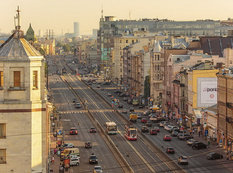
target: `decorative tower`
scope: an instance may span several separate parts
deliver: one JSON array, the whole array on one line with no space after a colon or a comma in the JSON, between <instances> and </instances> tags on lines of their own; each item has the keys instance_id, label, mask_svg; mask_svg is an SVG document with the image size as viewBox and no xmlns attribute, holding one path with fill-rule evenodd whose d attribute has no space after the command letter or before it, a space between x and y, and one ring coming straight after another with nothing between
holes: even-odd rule
<instances>
[{"instance_id":1,"label":"decorative tower","mask_svg":"<svg viewBox=\"0 0 233 173\"><path fill-rule=\"evenodd\" d=\"M0 173L27 173L38 172L45 173L46 171L46 125L46 107L45 92L45 80L44 57L24 39L23 31L20 30L20 11L18 7L16 19L18 20L13 33L4 44L0 46L0 124Z\"/></svg>"},{"instance_id":2,"label":"decorative tower","mask_svg":"<svg viewBox=\"0 0 233 173\"><path fill-rule=\"evenodd\" d=\"M29 27L26 33L25 38L26 40L33 43L36 39L35 38L35 34L33 28L32 29L31 22L29 26Z\"/></svg>"}]
</instances>

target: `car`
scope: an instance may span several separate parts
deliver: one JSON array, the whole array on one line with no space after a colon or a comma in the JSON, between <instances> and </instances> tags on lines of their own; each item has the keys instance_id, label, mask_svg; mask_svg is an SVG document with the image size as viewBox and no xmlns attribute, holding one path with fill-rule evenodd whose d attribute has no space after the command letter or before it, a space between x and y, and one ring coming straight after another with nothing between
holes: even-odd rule
<instances>
[{"instance_id":1,"label":"car","mask_svg":"<svg viewBox=\"0 0 233 173\"><path fill-rule=\"evenodd\" d=\"M99 85L97 85L97 88L101 88L101 86Z\"/></svg>"},{"instance_id":2,"label":"car","mask_svg":"<svg viewBox=\"0 0 233 173\"><path fill-rule=\"evenodd\" d=\"M102 166L95 166L94 169L93 173L103 173L103 171L101 167Z\"/></svg>"},{"instance_id":3,"label":"car","mask_svg":"<svg viewBox=\"0 0 233 173\"><path fill-rule=\"evenodd\" d=\"M76 103L77 101L77 99L75 97L73 100L73 103Z\"/></svg>"},{"instance_id":4,"label":"car","mask_svg":"<svg viewBox=\"0 0 233 173\"><path fill-rule=\"evenodd\" d=\"M212 153L207 154L207 159L210 160L223 159L223 155L220 154L215 152L210 152Z\"/></svg>"},{"instance_id":5,"label":"car","mask_svg":"<svg viewBox=\"0 0 233 173\"><path fill-rule=\"evenodd\" d=\"M164 128L165 130L170 131L172 128L172 126L170 125L165 125Z\"/></svg>"},{"instance_id":6,"label":"car","mask_svg":"<svg viewBox=\"0 0 233 173\"><path fill-rule=\"evenodd\" d=\"M166 152L166 153L170 154L174 154L175 152L174 148L170 147L167 147Z\"/></svg>"},{"instance_id":7,"label":"car","mask_svg":"<svg viewBox=\"0 0 233 173\"><path fill-rule=\"evenodd\" d=\"M77 135L78 133L78 132L77 128L73 127L71 127L70 130L69 134L72 135Z\"/></svg>"},{"instance_id":8,"label":"car","mask_svg":"<svg viewBox=\"0 0 233 173\"><path fill-rule=\"evenodd\" d=\"M187 145L191 146L192 145L197 142L199 142L193 139L190 139L186 141Z\"/></svg>"},{"instance_id":9,"label":"car","mask_svg":"<svg viewBox=\"0 0 233 173\"><path fill-rule=\"evenodd\" d=\"M123 108L123 106L124 105L120 104L119 103L118 108Z\"/></svg>"},{"instance_id":10,"label":"car","mask_svg":"<svg viewBox=\"0 0 233 173\"><path fill-rule=\"evenodd\" d=\"M132 112L134 112L134 108L131 107L129 111Z\"/></svg>"},{"instance_id":11,"label":"car","mask_svg":"<svg viewBox=\"0 0 233 173\"><path fill-rule=\"evenodd\" d=\"M130 104L132 104L132 100L130 99L128 99L127 103Z\"/></svg>"},{"instance_id":12,"label":"car","mask_svg":"<svg viewBox=\"0 0 233 173\"><path fill-rule=\"evenodd\" d=\"M171 136L176 137L178 134L178 132L173 130L171 134Z\"/></svg>"},{"instance_id":13,"label":"car","mask_svg":"<svg viewBox=\"0 0 233 173\"><path fill-rule=\"evenodd\" d=\"M151 114L151 111L147 110L143 112L143 116L147 116Z\"/></svg>"},{"instance_id":14,"label":"car","mask_svg":"<svg viewBox=\"0 0 233 173\"><path fill-rule=\"evenodd\" d=\"M145 105L141 105L143 104L139 105L140 110L141 109L145 107Z\"/></svg>"},{"instance_id":15,"label":"car","mask_svg":"<svg viewBox=\"0 0 233 173\"><path fill-rule=\"evenodd\" d=\"M95 153L92 153L89 158L89 164L98 164L98 159L96 155L93 154Z\"/></svg>"},{"instance_id":16,"label":"car","mask_svg":"<svg viewBox=\"0 0 233 173\"><path fill-rule=\"evenodd\" d=\"M201 142L197 142L193 144L192 145L192 149L198 149L196 150L202 149L206 149L207 147L207 145Z\"/></svg>"},{"instance_id":17,"label":"car","mask_svg":"<svg viewBox=\"0 0 233 173\"><path fill-rule=\"evenodd\" d=\"M157 130L155 129L150 129L150 135L157 135Z\"/></svg>"},{"instance_id":18,"label":"car","mask_svg":"<svg viewBox=\"0 0 233 173\"><path fill-rule=\"evenodd\" d=\"M164 141L171 141L171 137L169 135L165 135L163 138Z\"/></svg>"},{"instance_id":19,"label":"car","mask_svg":"<svg viewBox=\"0 0 233 173\"><path fill-rule=\"evenodd\" d=\"M72 143L65 143L65 145L64 143L62 147L67 148L74 148L74 144Z\"/></svg>"},{"instance_id":20,"label":"car","mask_svg":"<svg viewBox=\"0 0 233 173\"><path fill-rule=\"evenodd\" d=\"M107 93L107 96L111 97L113 95L111 93Z\"/></svg>"},{"instance_id":21,"label":"car","mask_svg":"<svg viewBox=\"0 0 233 173\"><path fill-rule=\"evenodd\" d=\"M121 94L122 92L118 90L114 91L115 94Z\"/></svg>"},{"instance_id":22,"label":"car","mask_svg":"<svg viewBox=\"0 0 233 173\"><path fill-rule=\"evenodd\" d=\"M158 132L160 132L160 128L158 127L154 127L154 129Z\"/></svg>"},{"instance_id":23,"label":"car","mask_svg":"<svg viewBox=\"0 0 233 173\"><path fill-rule=\"evenodd\" d=\"M124 93L122 93L118 96L122 97L126 97L126 94Z\"/></svg>"},{"instance_id":24,"label":"car","mask_svg":"<svg viewBox=\"0 0 233 173\"><path fill-rule=\"evenodd\" d=\"M121 113L127 114L127 110L125 109L121 111L123 112Z\"/></svg>"},{"instance_id":25,"label":"car","mask_svg":"<svg viewBox=\"0 0 233 173\"><path fill-rule=\"evenodd\" d=\"M148 133L149 131L149 130L147 126L142 126L141 131L143 133Z\"/></svg>"},{"instance_id":26,"label":"car","mask_svg":"<svg viewBox=\"0 0 233 173\"><path fill-rule=\"evenodd\" d=\"M129 98L125 97L124 96L123 101L127 101L128 99Z\"/></svg>"},{"instance_id":27,"label":"car","mask_svg":"<svg viewBox=\"0 0 233 173\"><path fill-rule=\"evenodd\" d=\"M142 119L142 116L139 114L137 118L138 119Z\"/></svg>"},{"instance_id":28,"label":"car","mask_svg":"<svg viewBox=\"0 0 233 173\"><path fill-rule=\"evenodd\" d=\"M74 104L75 108L81 108L81 104L77 102L77 103Z\"/></svg>"},{"instance_id":29,"label":"car","mask_svg":"<svg viewBox=\"0 0 233 173\"><path fill-rule=\"evenodd\" d=\"M92 143L90 142L85 142L85 148L88 148L86 149L91 148L92 148Z\"/></svg>"},{"instance_id":30,"label":"car","mask_svg":"<svg viewBox=\"0 0 233 173\"><path fill-rule=\"evenodd\" d=\"M151 121L147 121L146 126L148 127L152 127L152 122Z\"/></svg>"},{"instance_id":31,"label":"car","mask_svg":"<svg viewBox=\"0 0 233 173\"><path fill-rule=\"evenodd\" d=\"M142 118L141 121L141 123L147 123L147 119L146 118Z\"/></svg>"},{"instance_id":32,"label":"car","mask_svg":"<svg viewBox=\"0 0 233 173\"><path fill-rule=\"evenodd\" d=\"M165 126L167 122L165 121L161 121L159 124L160 127L164 127Z\"/></svg>"},{"instance_id":33,"label":"car","mask_svg":"<svg viewBox=\"0 0 233 173\"><path fill-rule=\"evenodd\" d=\"M193 138L191 135L184 133L183 134L178 136L178 139L183 140L188 140Z\"/></svg>"},{"instance_id":34,"label":"car","mask_svg":"<svg viewBox=\"0 0 233 173\"><path fill-rule=\"evenodd\" d=\"M188 160L187 156L180 156L178 159L178 164L183 165L188 165Z\"/></svg>"},{"instance_id":35,"label":"car","mask_svg":"<svg viewBox=\"0 0 233 173\"><path fill-rule=\"evenodd\" d=\"M78 166L80 163L80 157L79 157L75 155L71 155L70 158L70 166Z\"/></svg>"},{"instance_id":36,"label":"car","mask_svg":"<svg viewBox=\"0 0 233 173\"><path fill-rule=\"evenodd\" d=\"M96 133L96 131L97 133L96 128L92 127L93 128L90 128L89 132L92 133Z\"/></svg>"}]
</instances>

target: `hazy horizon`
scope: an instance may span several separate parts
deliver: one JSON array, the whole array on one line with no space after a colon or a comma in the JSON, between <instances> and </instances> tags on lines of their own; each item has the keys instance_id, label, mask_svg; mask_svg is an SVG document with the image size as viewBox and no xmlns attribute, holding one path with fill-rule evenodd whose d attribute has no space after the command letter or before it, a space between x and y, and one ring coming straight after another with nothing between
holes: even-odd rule
<instances>
[{"instance_id":1,"label":"hazy horizon","mask_svg":"<svg viewBox=\"0 0 233 173\"><path fill-rule=\"evenodd\" d=\"M92 29L98 29L99 25L99 20L101 16L101 10L103 6L104 16L114 16L118 19L130 19L153 18L188 21L189 20L211 19L216 20L225 20L233 17L233 12L231 8L233 5L233 0L204 0L206 1L198 0L194 1L188 0L142 0L75 0L6 0L8 1L2 0L0 8L1 13L0 18L1 23L0 28L0 32L5 33L10 33L14 28L14 17L16 14L16 9L19 4L21 12L21 22L22 30L26 31L31 23L36 35L40 29L42 34L48 29L54 30L55 35L59 35L62 33L73 33L73 22L79 22L80 35L92 34Z\"/></svg>"}]
</instances>

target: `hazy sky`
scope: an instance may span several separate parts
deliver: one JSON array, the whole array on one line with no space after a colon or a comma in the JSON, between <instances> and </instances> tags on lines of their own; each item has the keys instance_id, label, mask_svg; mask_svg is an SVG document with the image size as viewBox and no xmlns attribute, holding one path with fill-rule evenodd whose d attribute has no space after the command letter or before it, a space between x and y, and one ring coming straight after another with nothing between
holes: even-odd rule
<instances>
[{"instance_id":1,"label":"hazy sky","mask_svg":"<svg viewBox=\"0 0 233 173\"><path fill-rule=\"evenodd\" d=\"M80 34L90 34L93 28L98 28L98 24L101 13L102 5L104 11L104 15L108 15L115 16L119 19L129 19L129 11L131 14L131 19L150 18L166 18L174 20L184 20L209 19L218 19L223 20L229 17L233 18L233 0L0 0L1 3L0 8L0 32L5 32L9 33L14 27L14 21L13 19L16 13L15 10L19 4L21 11L21 25L23 30L27 31L30 21L37 35L40 28L42 34L47 29L54 29L55 34L59 34L69 32L73 32L73 22L76 21L80 23Z\"/></svg>"}]
</instances>

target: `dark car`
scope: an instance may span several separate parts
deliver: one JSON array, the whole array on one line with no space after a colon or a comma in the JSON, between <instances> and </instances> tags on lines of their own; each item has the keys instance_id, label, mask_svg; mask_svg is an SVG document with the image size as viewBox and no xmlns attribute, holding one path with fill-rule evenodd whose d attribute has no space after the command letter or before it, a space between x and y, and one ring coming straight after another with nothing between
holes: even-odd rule
<instances>
[{"instance_id":1,"label":"dark car","mask_svg":"<svg viewBox=\"0 0 233 173\"><path fill-rule=\"evenodd\" d=\"M115 94L121 94L122 92L118 90L114 91Z\"/></svg>"},{"instance_id":2,"label":"dark car","mask_svg":"<svg viewBox=\"0 0 233 173\"><path fill-rule=\"evenodd\" d=\"M73 127L71 127L70 130L69 134L72 135L77 135L78 133L78 132L77 128Z\"/></svg>"},{"instance_id":3,"label":"dark car","mask_svg":"<svg viewBox=\"0 0 233 173\"><path fill-rule=\"evenodd\" d=\"M149 130L147 126L142 126L141 131L143 133L148 133L149 131Z\"/></svg>"},{"instance_id":4,"label":"dark car","mask_svg":"<svg viewBox=\"0 0 233 173\"><path fill-rule=\"evenodd\" d=\"M127 101L128 99L129 98L125 97L124 96L123 101Z\"/></svg>"},{"instance_id":5,"label":"dark car","mask_svg":"<svg viewBox=\"0 0 233 173\"><path fill-rule=\"evenodd\" d=\"M140 109L145 107L145 105L141 105L143 104L139 105L139 107Z\"/></svg>"},{"instance_id":6,"label":"dark car","mask_svg":"<svg viewBox=\"0 0 233 173\"><path fill-rule=\"evenodd\" d=\"M124 105L120 104L119 103L118 108L123 108L123 106Z\"/></svg>"},{"instance_id":7,"label":"dark car","mask_svg":"<svg viewBox=\"0 0 233 173\"><path fill-rule=\"evenodd\" d=\"M131 107L130 110L130 112L134 112L134 108Z\"/></svg>"},{"instance_id":8,"label":"dark car","mask_svg":"<svg viewBox=\"0 0 233 173\"><path fill-rule=\"evenodd\" d=\"M152 122L151 121L147 121L146 126L148 127L152 127Z\"/></svg>"},{"instance_id":9,"label":"dark car","mask_svg":"<svg viewBox=\"0 0 233 173\"><path fill-rule=\"evenodd\" d=\"M130 99L128 99L127 103L130 104L132 104L132 100Z\"/></svg>"},{"instance_id":10,"label":"dark car","mask_svg":"<svg viewBox=\"0 0 233 173\"><path fill-rule=\"evenodd\" d=\"M197 150L202 149L206 149L207 147L207 145L201 142L196 142L198 143L194 143L192 146L192 149L199 149Z\"/></svg>"},{"instance_id":11,"label":"dark car","mask_svg":"<svg viewBox=\"0 0 233 173\"><path fill-rule=\"evenodd\" d=\"M98 157L97 159L96 155L92 154L93 155L90 155L89 159L89 163L92 164L98 164Z\"/></svg>"},{"instance_id":12,"label":"dark car","mask_svg":"<svg viewBox=\"0 0 233 173\"><path fill-rule=\"evenodd\" d=\"M118 96L122 97L126 97L126 94L122 93Z\"/></svg>"},{"instance_id":13,"label":"dark car","mask_svg":"<svg viewBox=\"0 0 233 173\"><path fill-rule=\"evenodd\" d=\"M170 147L169 147L166 149L166 153L170 154L174 154L175 152L174 148Z\"/></svg>"},{"instance_id":14,"label":"dark car","mask_svg":"<svg viewBox=\"0 0 233 173\"><path fill-rule=\"evenodd\" d=\"M97 133L96 128L90 128L89 132L92 133L96 133L96 131Z\"/></svg>"},{"instance_id":15,"label":"dark car","mask_svg":"<svg viewBox=\"0 0 233 173\"><path fill-rule=\"evenodd\" d=\"M155 129L151 129L150 132L151 135L157 135L157 130Z\"/></svg>"},{"instance_id":16,"label":"dark car","mask_svg":"<svg viewBox=\"0 0 233 173\"><path fill-rule=\"evenodd\" d=\"M177 131L172 131L171 136L175 137L179 134L178 133Z\"/></svg>"},{"instance_id":17,"label":"dark car","mask_svg":"<svg viewBox=\"0 0 233 173\"><path fill-rule=\"evenodd\" d=\"M207 159L210 160L222 159L223 157L224 156L220 154L215 152L210 152L212 153L207 154Z\"/></svg>"},{"instance_id":18,"label":"dark car","mask_svg":"<svg viewBox=\"0 0 233 173\"><path fill-rule=\"evenodd\" d=\"M85 148L92 148L92 146L91 142L85 142Z\"/></svg>"}]
</instances>

